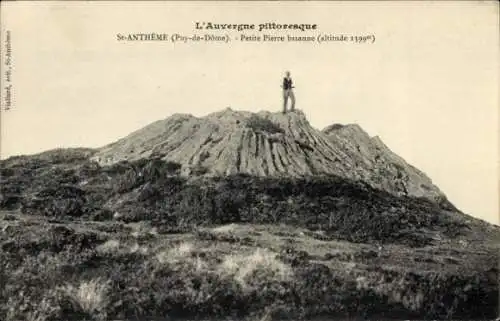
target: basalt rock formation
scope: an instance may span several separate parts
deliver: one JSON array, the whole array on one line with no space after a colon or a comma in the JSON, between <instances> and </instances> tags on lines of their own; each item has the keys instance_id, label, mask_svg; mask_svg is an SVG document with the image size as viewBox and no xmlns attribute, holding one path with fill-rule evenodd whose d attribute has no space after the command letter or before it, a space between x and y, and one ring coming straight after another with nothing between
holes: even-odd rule
<instances>
[{"instance_id":1,"label":"basalt rock formation","mask_svg":"<svg viewBox=\"0 0 500 321\"><path fill-rule=\"evenodd\" d=\"M156 157L182 164L184 174L201 173L210 176L225 176L240 173L258 176L275 177L299 177L331 174L354 180L361 180L375 188L384 190L398 196L405 196L421 197L440 202L446 199L444 195L427 176L394 153L377 137L371 137L358 125L331 125L321 131L310 125L304 113L300 110L286 114L266 112L253 113L242 111L234 111L229 108L200 118L185 114L176 114L168 118L153 123L115 142L100 149L93 158L101 164L111 164L125 160L131 161L143 158Z\"/></svg>"}]
</instances>

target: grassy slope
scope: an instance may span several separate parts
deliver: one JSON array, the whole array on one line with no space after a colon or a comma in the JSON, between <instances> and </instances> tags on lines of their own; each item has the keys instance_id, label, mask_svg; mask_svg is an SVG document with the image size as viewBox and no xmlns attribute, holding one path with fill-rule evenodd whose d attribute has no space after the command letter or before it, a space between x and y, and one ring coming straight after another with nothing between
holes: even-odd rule
<instances>
[{"instance_id":1,"label":"grassy slope","mask_svg":"<svg viewBox=\"0 0 500 321\"><path fill-rule=\"evenodd\" d=\"M421 200L395 198L360 184L332 177L313 181L263 180L241 176L217 180L198 179L187 181L175 174L177 166L150 160L101 168L85 161L91 150L47 152L34 157L14 158L1 162L2 193L0 223L0 319L8 321L21 319L34 320L134 318L141 316L192 316L196 315L237 316L309 317L321 315L379 315L385 312L394 317L470 318L496 316L498 303L496 229L464 215L446 213L446 209Z\"/></svg>"}]
</instances>

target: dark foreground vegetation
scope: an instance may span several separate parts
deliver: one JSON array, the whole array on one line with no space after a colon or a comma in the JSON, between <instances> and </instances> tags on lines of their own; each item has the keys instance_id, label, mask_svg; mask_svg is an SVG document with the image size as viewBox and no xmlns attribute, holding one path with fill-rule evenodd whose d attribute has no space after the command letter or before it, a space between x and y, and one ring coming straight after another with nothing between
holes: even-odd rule
<instances>
[{"instance_id":1,"label":"dark foreground vegetation","mask_svg":"<svg viewBox=\"0 0 500 321\"><path fill-rule=\"evenodd\" d=\"M407 197L396 197L380 190L376 190L361 182L354 182L336 176L298 179L286 178L262 178L240 175L221 178L185 177L179 175L180 165L156 159L147 159L101 167L96 163L87 161L88 152L80 151L65 157L61 154L13 158L3 162L0 174L2 178L0 208L7 209L20 209L23 213L58 218L73 218L103 221L120 221L125 222L152 221L160 227L172 231L188 231L197 226L206 226L230 223L282 223L294 226L325 231L329 236L353 242L401 243L413 246L423 246L431 243L438 237L455 237L466 231L467 227L463 220L443 213L448 210L454 207L445 200L439 205L426 200Z\"/></svg>"},{"instance_id":2,"label":"dark foreground vegetation","mask_svg":"<svg viewBox=\"0 0 500 321\"><path fill-rule=\"evenodd\" d=\"M489 318L497 316L498 290L497 249L492 244L491 237L498 236L498 231L459 213L445 199L440 205L419 199L393 196L360 183L334 177L300 179L276 179L239 176L223 178L183 177L179 165L155 159L128 162L102 167L88 160L89 150L52 151L29 157L15 157L1 162L0 235L0 320L106 320L124 318L135 320L148 316L191 317L202 316L250 318L311 318L317 316L340 316L462 319Z\"/></svg>"}]
</instances>

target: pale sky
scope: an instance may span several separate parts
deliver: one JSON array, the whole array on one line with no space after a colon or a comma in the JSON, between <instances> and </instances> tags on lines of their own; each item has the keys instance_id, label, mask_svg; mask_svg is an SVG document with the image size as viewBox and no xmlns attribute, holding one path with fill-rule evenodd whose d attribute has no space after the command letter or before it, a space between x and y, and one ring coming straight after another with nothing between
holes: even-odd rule
<instances>
[{"instance_id":1,"label":"pale sky","mask_svg":"<svg viewBox=\"0 0 500 321\"><path fill-rule=\"evenodd\" d=\"M281 79L285 70L290 70L296 86L297 107L305 112L311 124L320 129L333 123L357 123L371 135L379 135L392 150L426 173L454 204L466 213L498 224L498 195L499 47L498 4L494 2L461 1L453 2L219 2L71 2L2 2L2 53L6 29L11 32L13 66L12 85L13 105L11 110L1 114L1 157L28 154L59 147L98 147L114 141L143 126L176 113L187 113L200 116L229 107L240 111L281 110ZM222 23L315 23L319 28L310 35L325 34L376 35L374 44L335 43L223 43L117 42L116 33L177 33L188 35L210 33L194 30L195 21ZM295 35L307 35L302 32L287 32ZM264 32L275 35L288 33L282 32ZM229 31L230 36L237 36L239 32ZM2 74L2 96L5 79ZM250 31L245 34L265 34Z\"/></svg>"}]
</instances>

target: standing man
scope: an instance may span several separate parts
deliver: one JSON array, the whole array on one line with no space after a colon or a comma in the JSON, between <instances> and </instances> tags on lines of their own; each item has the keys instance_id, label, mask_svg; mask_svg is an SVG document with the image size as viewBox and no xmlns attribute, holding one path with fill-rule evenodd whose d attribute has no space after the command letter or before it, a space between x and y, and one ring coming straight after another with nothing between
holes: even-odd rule
<instances>
[{"instance_id":1,"label":"standing man","mask_svg":"<svg viewBox=\"0 0 500 321\"><path fill-rule=\"evenodd\" d=\"M282 84L283 92L284 105L283 108L283 113L287 113L287 106L288 98L290 98L291 102L291 106L290 110L294 112L295 106L295 99L293 91L294 86L293 85L292 80L290 76L290 72L286 70L285 76L283 80L283 86Z\"/></svg>"}]
</instances>

